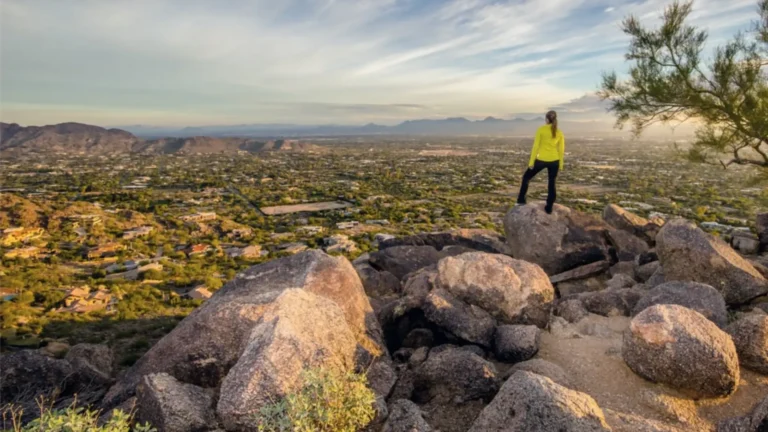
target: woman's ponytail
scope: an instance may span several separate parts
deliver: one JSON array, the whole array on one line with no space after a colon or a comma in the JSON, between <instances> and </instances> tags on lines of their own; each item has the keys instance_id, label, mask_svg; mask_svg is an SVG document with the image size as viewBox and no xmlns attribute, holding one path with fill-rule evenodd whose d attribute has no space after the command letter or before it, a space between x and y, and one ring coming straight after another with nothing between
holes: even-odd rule
<instances>
[{"instance_id":1,"label":"woman's ponytail","mask_svg":"<svg viewBox=\"0 0 768 432\"><path fill-rule=\"evenodd\" d=\"M557 137L558 123L557 117L557 113L554 111L548 111L545 117L548 122L551 126L552 133L552 137L555 138Z\"/></svg>"}]
</instances>

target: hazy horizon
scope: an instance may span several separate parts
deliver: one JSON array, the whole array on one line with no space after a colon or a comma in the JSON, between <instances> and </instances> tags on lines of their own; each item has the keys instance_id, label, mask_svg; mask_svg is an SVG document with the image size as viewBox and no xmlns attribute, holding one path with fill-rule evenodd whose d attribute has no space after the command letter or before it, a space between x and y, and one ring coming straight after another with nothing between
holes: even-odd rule
<instances>
[{"instance_id":1,"label":"hazy horizon","mask_svg":"<svg viewBox=\"0 0 768 432\"><path fill-rule=\"evenodd\" d=\"M31 0L0 0L0 121L34 126L69 121L114 127L136 125L174 127L250 124L357 125L372 123L391 125L407 120L464 117L474 120L491 116L504 119L540 117L547 109L556 108L565 121L612 121L595 95L602 70L626 70L623 57L628 41L618 28L621 18L633 13L652 26L669 0L554 0L548 1L434 0L412 1L403 0L251 1L218 2L169 0L120 2ZM697 0L692 22L710 30L710 47L749 27L755 12L755 0Z\"/></svg>"}]
</instances>

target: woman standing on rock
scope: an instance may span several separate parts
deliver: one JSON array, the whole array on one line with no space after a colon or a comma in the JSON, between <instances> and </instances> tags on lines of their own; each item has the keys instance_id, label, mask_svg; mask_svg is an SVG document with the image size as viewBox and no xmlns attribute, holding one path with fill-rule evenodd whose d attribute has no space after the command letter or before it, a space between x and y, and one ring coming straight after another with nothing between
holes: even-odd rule
<instances>
[{"instance_id":1,"label":"woman standing on rock","mask_svg":"<svg viewBox=\"0 0 768 432\"><path fill-rule=\"evenodd\" d=\"M524 205L530 180L541 171L546 168L548 173L548 195L545 209L547 213L551 214L556 197L556 178L559 171L563 169L565 141L564 135L558 128L557 112L550 111L545 115L546 123L537 130L534 143L529 162L528 168L524 174L517 201L518 205Z\"/></svg>"}]
</instances>

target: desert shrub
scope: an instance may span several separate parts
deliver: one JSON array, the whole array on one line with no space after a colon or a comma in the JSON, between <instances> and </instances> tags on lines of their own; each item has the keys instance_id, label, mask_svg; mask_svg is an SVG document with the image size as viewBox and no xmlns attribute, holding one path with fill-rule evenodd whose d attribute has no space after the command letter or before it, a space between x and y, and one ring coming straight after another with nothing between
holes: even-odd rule
<instances>
[{"instance_id":1,"label":"desert shrub","mask_svg":"<svg viewBox=\"0 0 768 432\"><path fill-rule=\"evenodd\" d=\"M373 406L376 396L368 387L365 375L320 368L307 370L302 375L303 385L293 393L286 396L283 400L266 405L260 411L257 418L259 432L355 432L367 425L374 418L375 412Z\"/></svg>"},{"instance_id":2,"label":"desert shrub","mask_svg":"<svg viewBox=\"0 0 768 432\"><path fill-rule=\"evenodd\" d=\"M110 419L101 425L97 424L100 412L79 407L73 405L65 409L55 410L40 403L40 417L24 425L21 424L21 411L8 407L3 413L3 425L11 427L7 431L20 432L143 432L157 432L148 423L131 425L133 421L133 415L120 410L114 410Z\"/></svg>"}]
</instances>

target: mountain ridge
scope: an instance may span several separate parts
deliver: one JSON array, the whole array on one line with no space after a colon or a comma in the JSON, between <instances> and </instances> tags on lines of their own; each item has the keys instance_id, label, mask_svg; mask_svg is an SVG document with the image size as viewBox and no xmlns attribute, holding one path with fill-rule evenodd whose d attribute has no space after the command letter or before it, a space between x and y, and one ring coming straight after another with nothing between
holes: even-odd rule
<instances>
[{"instance_id":1,"label":"mountain ridge","mask_svg":"<svg viewBox=\"0 0 768 432\"><path fill-rule=\"evenodd\" d=\"M107 129L102 127L72 122L42 126L21 126L15 123L0 123L0 153L12 154L33 152L38 153L85 153L89 154L126 153L166 154L183 153L231 153L243 151L253 153L269 151L321 151L321 147L301 141L284 139L270 140L260 140L244 137L215 137L198 135L187 137L166 137L155 139L144 139L124 130L116 128Z\"/></svg>"}]
</instances>

